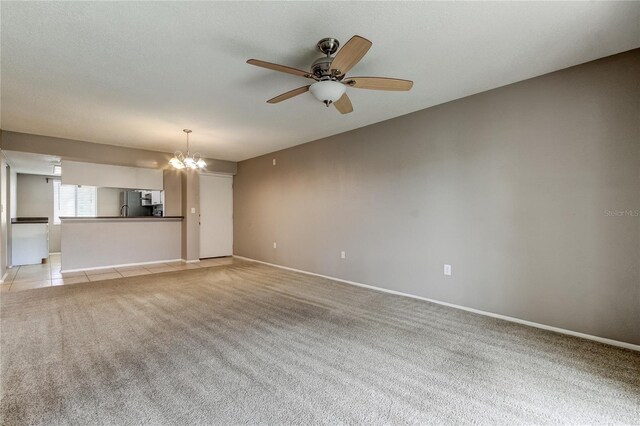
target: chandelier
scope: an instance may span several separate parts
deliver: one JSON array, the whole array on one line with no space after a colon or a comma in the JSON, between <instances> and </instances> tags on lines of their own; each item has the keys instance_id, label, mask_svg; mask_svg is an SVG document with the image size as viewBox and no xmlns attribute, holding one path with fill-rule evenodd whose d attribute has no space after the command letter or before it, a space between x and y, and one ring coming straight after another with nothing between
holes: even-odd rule
<instances>
[{"instance_id":1,"label":"chandelier","mask_svg":"<svg viewBox=\"0 0 640 426\"><path fill-rule=\"evenodd\" d=\"M201 155L198 153L191 154L189 147L189 134L193 131L189 129L183 129L183 132L186 133L187 139L187 150L185 155L180 151L175 151L174 156L169 162L170 165L177 169L182 169L186 168L191 169L202 169L207 166L206 162L202 159Z\"/></svg>"}]
</instances>

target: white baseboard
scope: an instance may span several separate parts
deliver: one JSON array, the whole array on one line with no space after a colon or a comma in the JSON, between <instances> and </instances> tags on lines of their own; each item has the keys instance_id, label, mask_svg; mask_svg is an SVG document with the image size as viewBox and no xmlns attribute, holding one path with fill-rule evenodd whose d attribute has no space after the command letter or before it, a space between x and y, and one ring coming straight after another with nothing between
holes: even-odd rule
<instances>
[{"instance_id":1,"label":"white baseboard","mask_svg":"<svg viewBox=\"0 0 640 426\"><path fill-rule=\"evenodd\" d=\"M624 348L640 352L640 345L633 344L578 332L512 317L467 307L450 303L427 298L411 294L346 280L339 278L315 273L266 262L237 255L232 255L236 258L259 263L283 269L328 279L373 290L401 296L408 297L474 313L495 318L550 331L594 341L610 345Z\"/></svg>"},{"instance_id":2,"label":"white baseboard","mask_svg":"<svg viewBox=\"0 0 640 426\"><path fill-rule=\"evenodd\" d=\"M86 268L76 269L61 270L61 273L84 271L96 270L107 269L122 267L141 266L154 264L165 263L171 262L184 261L183 259L174 259L155 261L135 263L119 264L104 266Z\"/></svg>"},{"instance_id":3,"label":"white baseboard","mask_svg":"<svg viewBox=\"0 0 640 426\"><path fill-rule=\"evenodd\" d=\"M6 276L7 278L8 272L7 270L0 280L0 284L3 284L5 281Z\"/></svg>"},{"instance_id":4,"label":"white baseboard","mask_svg":"<svg viewBox=\"0 0 640 426\"><path fill-rule=\"evenodd\" d=\"M183 259L181 260L187 263L199 263L200 261L200 259L191 260L187 260Z\"/></svg>"}]
</instances>

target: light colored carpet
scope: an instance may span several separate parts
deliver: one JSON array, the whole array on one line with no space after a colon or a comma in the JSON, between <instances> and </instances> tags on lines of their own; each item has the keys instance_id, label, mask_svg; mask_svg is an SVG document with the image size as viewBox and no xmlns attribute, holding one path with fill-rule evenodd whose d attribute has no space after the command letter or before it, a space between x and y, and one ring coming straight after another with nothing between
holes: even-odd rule
<instances>
[{"instance_id":1,"label":"light colored carpet","mask_svg":"<svg viewBox=\"0 0 640 426\"><path fill-rule=\"evenodd\" d=\"M394 296L253 263L239 262L232 265L1 294L1 411L3 424L119 424L462 424L570 424L640 423L640 354L407 298Z\"/></svg>"}]
</instances>

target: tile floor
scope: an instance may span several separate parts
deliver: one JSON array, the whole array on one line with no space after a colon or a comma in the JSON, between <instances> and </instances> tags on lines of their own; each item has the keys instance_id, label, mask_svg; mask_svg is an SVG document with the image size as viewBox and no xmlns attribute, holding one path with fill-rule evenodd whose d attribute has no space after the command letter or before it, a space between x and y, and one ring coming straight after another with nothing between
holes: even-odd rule
<instances>
[{"instance_id":1,"label":"tile floor","mask_svg":"<svg viewBox=\"0 0 640 426\"><path fill-rule=\"evenodd\" d=\"M4 283L0 285L0 292L24 290L51 286L82 283L117 278L181 270L223 265L235 262L233 257L205 259L197 263L174 262L132 266L73 272L61 273L61 265L60 254L51 254L48 263L44 264L19 266L9 269Z\"/></svg>"}]
</instances>

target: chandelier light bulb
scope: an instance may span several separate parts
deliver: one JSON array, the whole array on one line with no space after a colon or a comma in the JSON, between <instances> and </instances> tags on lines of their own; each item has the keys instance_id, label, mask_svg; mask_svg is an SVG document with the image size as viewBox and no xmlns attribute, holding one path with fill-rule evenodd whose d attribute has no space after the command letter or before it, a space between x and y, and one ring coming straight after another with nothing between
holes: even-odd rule
<instances>
[{"instance_id":1,"label":"chandelier light bulb","mask_svg":"<svg viewBox=\"0 0 640 426\"><path fill-rule=\"evenodd\" d=\"M181 169L184 168L184 165L175 155L169 162L170 165L177 169Z\"/></svg>"},{"instance_id":2,"label":"chandelier light bulb","mask_svg":"<svg viewBox=\"0 0 640 426\"><path fill-rule=\"evenodd\" d=\"M195 162L190 156L186 157L184 161L184 165L188 167L189 168L194 168L195 166Z\"/></svg>"}]
</instances>

